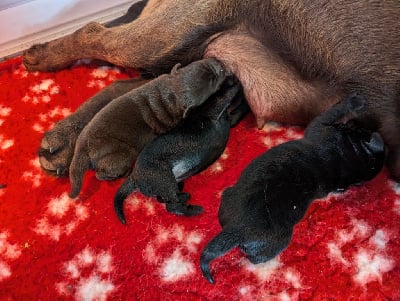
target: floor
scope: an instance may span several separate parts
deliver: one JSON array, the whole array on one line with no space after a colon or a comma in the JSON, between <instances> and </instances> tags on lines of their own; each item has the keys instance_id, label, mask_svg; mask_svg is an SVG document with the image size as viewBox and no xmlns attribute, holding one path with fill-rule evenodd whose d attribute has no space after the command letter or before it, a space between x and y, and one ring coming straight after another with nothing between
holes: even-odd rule
<instances>
[{"instance_id":1,"label":"floor","mask_svg":"<svg viewBox=\"0 0 400 301\"><path fill-rule=\"evenodd\" d=\"M2 0L0 3L0 11L3 10L20 5L27 2L31 2L35 0Z\"/></svg>"}]
</instances>

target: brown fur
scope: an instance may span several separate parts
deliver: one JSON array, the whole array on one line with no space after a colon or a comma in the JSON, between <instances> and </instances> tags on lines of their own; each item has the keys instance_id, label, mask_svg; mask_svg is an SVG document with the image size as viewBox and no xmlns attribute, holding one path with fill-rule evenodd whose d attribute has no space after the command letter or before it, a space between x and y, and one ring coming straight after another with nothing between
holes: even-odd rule
<instances>
[{"instance_id":1,"label":"brown fur","mask_svg":"<svg viewBox=\"0 0 400 301\"><path fill-rule=\"evenodd\" d=\"M174 68L171 73L163 75L115 99L100 110L84 128L78 137L70 167L71 197L77 197L80 191L84 174L90 168L95 170L98 179L116 179L129 173L136 158L142 148L159 134L164 133L178 124L188 114L189 110L202 104L217 91L227 75L221 63L212 58L198 61L181 69Z\"/></svg>"},{"instance_id":2,"label":"brown fur","mask_svg":"<svg viewBox=\"0 0 400 301\"><path fill-rule=\"evenodd\" d=\"M362 93L367 98L367 113L358 119L361 123L381 133L389 148L389 166L393 175L400 179L400 118L399 114L400 76L400 23L398 19L400 12L400 2L396 0L257 0L249 1L233 0L149 0L139 16L132 14L130 23L125 19L120 25L109 28L93 22L71 35L31 49L25 53L24 62L29 70L52 70L64 67L79 58L86 57L101 59L119 65L144 69L153 74L164 73L177 62L187 64L204 56L214 56L223 62L241 80L247 99L260 127L268 119L291 123L304 124L333 104L344 95L354 91Z\"/></svg>"},{"instance_id":3,"label":"brown fur","mask_svg":"<svg viewBox=\"0 0 400 301\"><path fill-rule=\"evenodd\" d=\"M117 80L82 104L75 112L64 119L56 123L54 127L43 136L38 153L40 165L48 174L59 176L67 176L74 151L76 140L83 129L95 115L99 111L110 102L114 99L128 92L133 90L149 81L141 79L127 79L125 80Z\"/></svg>"}]
</instances>

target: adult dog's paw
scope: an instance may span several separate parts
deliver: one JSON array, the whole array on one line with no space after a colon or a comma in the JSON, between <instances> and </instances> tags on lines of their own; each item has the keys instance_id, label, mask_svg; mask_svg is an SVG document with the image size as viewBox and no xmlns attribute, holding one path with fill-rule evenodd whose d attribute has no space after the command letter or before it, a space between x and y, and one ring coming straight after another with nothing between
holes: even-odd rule
<instances>
[{"instance_id":1,"label":"adult dog's paw","mask_svg":"<svg viewBox=\"0 0 400 301\"><path fill-rule=\"evenodd\" d=\"M72 61L68 60L66 62L66 54L64 57L60 54L60 50L56 51L51 45L49 41L48 43L38 44L32 46L27 50L23 54L23 63L28 71L52 71L64 68L70 65Z\"/></svg>"},{"instance_id":2,"label":"adult dog's paw","mask_svg":"<svg viewBox=\"0 0 400 301\"><path fill-rule=\"evenodd\" d=\"M40 165L45 172L58 177L67 176L74 151L76 141L82 129L82 127L72 124L68 120L64 120L57 123L53 129L45 133L42 139L40 147L38 151Z\"/></svg>"}]
</instances>

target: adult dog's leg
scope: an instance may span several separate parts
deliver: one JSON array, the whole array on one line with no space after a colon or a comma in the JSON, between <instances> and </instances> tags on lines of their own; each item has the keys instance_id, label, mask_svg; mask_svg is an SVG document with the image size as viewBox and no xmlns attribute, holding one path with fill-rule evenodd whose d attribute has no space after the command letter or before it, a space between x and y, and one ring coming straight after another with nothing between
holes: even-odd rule
<instances>
[{"instance_id":1,"label":"adult dog's leg","mask_svg":"<svg viewBox=\"0 0 400 301\"><path fill-rule=\"evenodd\" d=\"M44 134L39 151L39 160L42 168L51 174L59 176L67 176L69 167L72 158L76 141L81 131L94 116L99 111L112 100L142 85L149 81L142 79L128 79L126 80L118 80L89 99L84 103L71 115L55 124L54 128Z\"/></svg>"},{"instance_id":2,"label":"adult dog's leg","mask_svg":"<svg viewBox=\"0 0 400 301\"><path fill-rule=\"evenodd\" d=\"M66 67L78 59L87 58L100 59L120 66L145 69L154 72L153 68L161 62L163 71L169 71L177 61L185 63L201 58L202 52L199 48L211 35L221 30L224 20L211 21L218 1L172 0L150 0L138 18L127 24L108 28L98 23L92 22L72 34L47 43L33 46L24 53L24 63L27 69L33 71L50 71ZM182 53L190 57L185 59ZM199 53L194 57L193 52Z\"/></svg>"}]
</instances>

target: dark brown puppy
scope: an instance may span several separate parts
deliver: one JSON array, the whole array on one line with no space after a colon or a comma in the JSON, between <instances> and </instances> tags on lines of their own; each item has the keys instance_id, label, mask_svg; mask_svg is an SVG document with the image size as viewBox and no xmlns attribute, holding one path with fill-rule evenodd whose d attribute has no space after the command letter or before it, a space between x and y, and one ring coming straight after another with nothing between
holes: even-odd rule
<instances>
[{"instance_id":1,"label":"dark brown puppy","mask_svg":"<svg viewBox=\"0 0 400 301\"><path fill-rule=\"evenodd\" d=\"M52 175L59 176L67 176L74 151L76 140L83 129L95 115L99 111L110 102L116 98L148 82L150 80L140 79L129 79L125 80L117 80L107 87L89 99L78 108L75 112L64 119L56 123L52 129L44 134L38 153L40 164L43 170Z\"/></svg>"},{"instance_id":2,"label":"dark brown puppy","mask_svg":"<svg viewBox=\"0 0 400 301\"><path fill-rule=\"evenodd\" d=\"M218 215L222 230L214 239L210 241L201 254L201 269L205 277L212 283L214 282L209 269L209 262L238 246L247 256L252 263L260 263L272 259L288 246L291 239L293 228L303 217L309 205L314 199L323 197L332 191L345 189L350 185L373 179L383 166L385 157L384 143L380 135L355 126L351 121L345 123L352 113L362 113L365 101L362 96L352 95L310 123L303 139L292 141L276 146L251 162L241 175L236 184L224 191Z\"/></svg>"},{"instance_id":3,"label":"dark brown puppy","mask_svg":"<svg viewBox=\"0 0 400 301\"><path fill-rule=\"evenodd\" d=\"M181 69L175 67L170 74L165 74L114 100L99 111L81 132L77 140L70 168L71 197L77 197L80 191L84 174L90 168L95 170L98 179L115 179L129 173L138 154L144 146L159 134L163 133L177 125L188 114L189 110L202 104L219 89L227 74L220 62L214 59L205 59L191 64Z\"/></svg>"},{"instance_id":4,"label":"dark brown puppy","mask_svg":"<svg viewBox=\"0 0 400 301\"><path fill-rule=\"evenodd\" d=\"M202 171L218 159L225 149L228 140L231 121L227 109L236 98L245 104L239 83L233 84L225 83L218 92L214 95L203 105L193 110L191 114L176 127L166 133L159 136L145 146L136 161L132 172L119 189L114 200L114 207L118 217L122 223L126 223L123 208L123 203L127 196L135 190L139 190L144 195L157 197L159 201L166 203L166 211L179 215L190 216L200 214L203 208L199 206L186 204L190 197L188 193L181 192L180 185L187 178ZM236 114L236 118L241 117Z\"/></svg>"},{"instance_id":5,"label":"dark brown puppy","mask_svg":"<svg viewBox=\"0 0 400 301\"><path fill-rule=\"evenodd\" d=\"M400 23L398 19L400 12L400 0L309 0L254 0L250 1L232 0L185 1L173 0L149 0L145 7L143 2L135 4L125 17L105 26L97 23L91 23L69 36L41 45L34 46L24 54L24 63L29 70L52 70L64 67L82 57L97 58L119 65L145 69L150 73L159 74L171 69L175 63L180 62L185 65L204 56L217 58L240 79L245 95L260 127L267 119L290 123L305 124L324 111L352 91L359 91L367 97L366 113L359 118L372 129L380 132L389 148L389 166L393 176L400 178L400 62Z\"/></svg>"}]
</instances>

